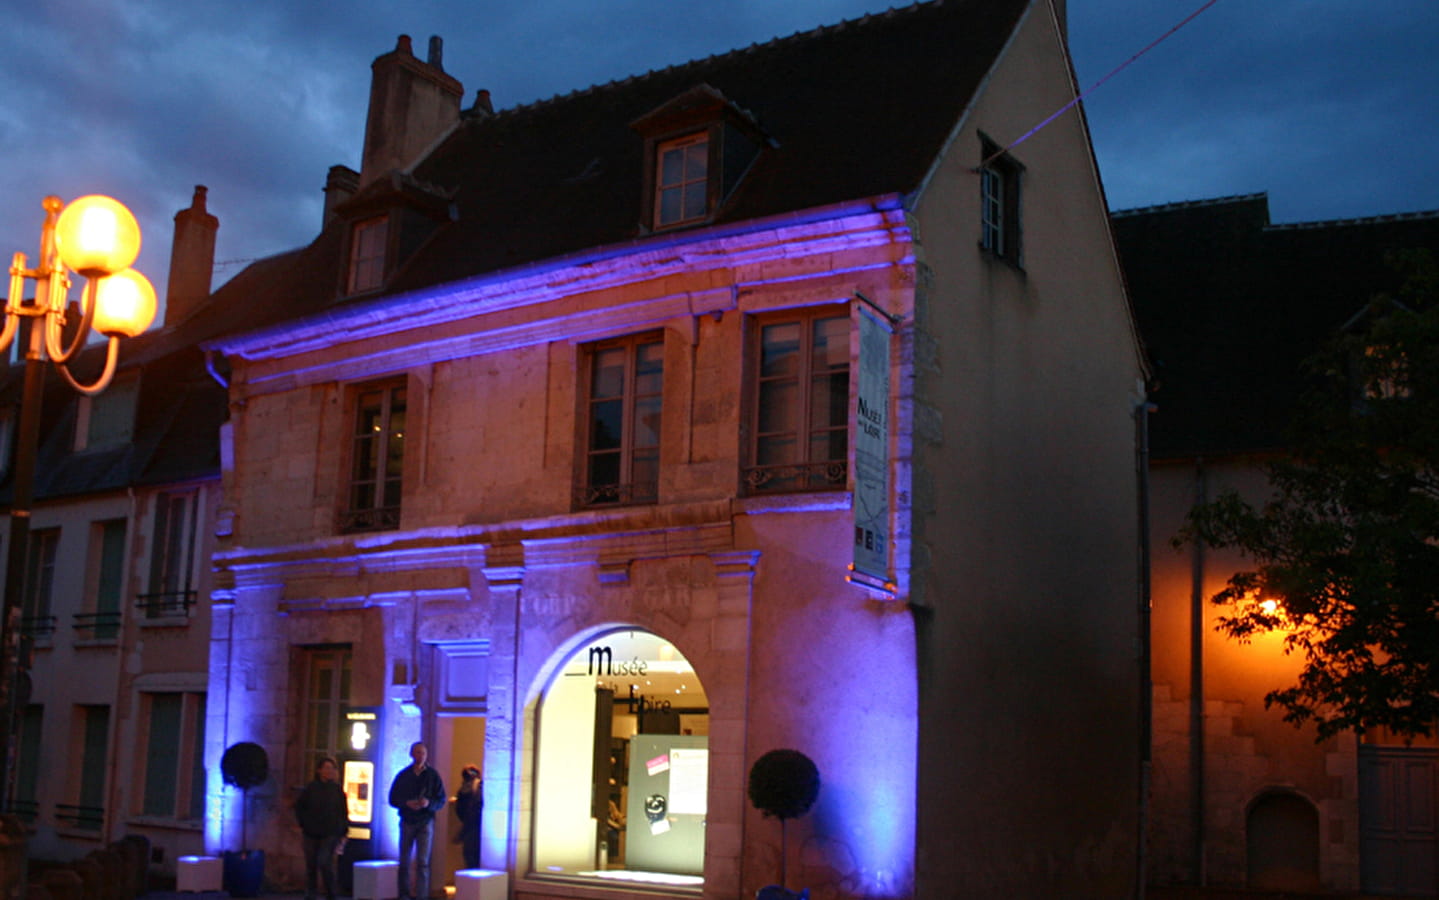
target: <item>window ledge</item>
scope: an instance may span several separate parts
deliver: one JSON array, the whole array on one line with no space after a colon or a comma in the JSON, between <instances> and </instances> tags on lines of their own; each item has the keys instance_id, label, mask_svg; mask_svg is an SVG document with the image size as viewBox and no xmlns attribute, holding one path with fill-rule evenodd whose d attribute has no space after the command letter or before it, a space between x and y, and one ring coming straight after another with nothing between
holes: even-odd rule
<instances>
[{"instance_id":1,"label":"window ledge","mask_svg":"<svg viewBox=\"0 0 1439 900\"><path fill-rule=\"evenodd\" d=\"M105 838L103 828L88 829L70 825L58 824L55 827L55 833L61 837L93 841L100 844Z\"/></svg>"},{"instance_id":2,"label":"window ledge","mask_svg":"<svg viewBox=\"0 0 1439 900\"><path fill-rule=\"evenodd\" d=\"M997 253L979 243L978 246L982 257L994 264L1002 264L1022 276L1026 274L1024 266L1010 255Z\"/></svg>"},{"instance_id":3,"label":"window ledge","mask_svg":"<svg viewBox=\"0 0 1439 900\"><path fill-rule=\"evenodd\" d=\"M139 622L141 629L172 628L187 627L190 623L190 618L185 615L176 615L142 619Z\"/></svg>"},{"instance_id":4,"label":"window ledge","mask_svg":"<svg viewBox=\"0 0 1439 900\"><path fill-rule=\"evenodd\" d=\"M146 815L130 816L126 821L126 825L133 827L142 827L146 828L199 833L203 831L203 824L202 820L184 819L178 819L160 816Z\"/></svg>"},{"instance_id":5,"label":"window ledge","mask_svg":"<svg viewBox=\"0 0 1439 900\"><path fill-rule=\"evenodd\" d=\"M119 646L119 642L118 638L90 638L88 639L78 639L74 642L73 646L78 649L114 649Z\"/></svg>"},{"instance_id":6,"label":"window ledge","mask_svg":"<svg viewBox=\"0 0 1439 900\"><path fill-rule=\"evenodd\" d=\"M853 496L851 491L812 491L814 492L762 494L736 499L736 505L739 511L746 514L787 513L850 510L852 506Z\"/></svg>"}]
</instances>

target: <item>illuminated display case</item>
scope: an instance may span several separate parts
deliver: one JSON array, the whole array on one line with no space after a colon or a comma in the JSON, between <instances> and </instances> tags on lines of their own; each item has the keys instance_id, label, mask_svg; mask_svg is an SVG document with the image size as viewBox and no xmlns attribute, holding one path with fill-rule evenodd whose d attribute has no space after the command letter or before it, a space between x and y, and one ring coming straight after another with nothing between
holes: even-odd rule
<instances>
[{"instance_id":1,"label":"illuminated display case","mask_svg":"<svg viewBox=\"0 0 1439 900\"><path fill-rule=\"evenodd\" d=\"M344 763L342 783L347 800L348 815L350 822L348 837L352 838L367 839L371 836L371 826L373 821L374 763L368 760L348 760Z\"/></svg>"},{"instance_id":2,"label":"illuminated display case","mask_svg":"<svg viewBox=\"0 0 1439 900\"><path fill-rule=\"evenodd\" d=\"M346 796L349 825L345 850L340 859L339 874L342 891L347 894L352 893L355 862L376 858L374 827L376 812L376 777L381 758L381 707L346 707L343 711L343 730L341 765L341 783Z\"/></svg>"}]
</instances>

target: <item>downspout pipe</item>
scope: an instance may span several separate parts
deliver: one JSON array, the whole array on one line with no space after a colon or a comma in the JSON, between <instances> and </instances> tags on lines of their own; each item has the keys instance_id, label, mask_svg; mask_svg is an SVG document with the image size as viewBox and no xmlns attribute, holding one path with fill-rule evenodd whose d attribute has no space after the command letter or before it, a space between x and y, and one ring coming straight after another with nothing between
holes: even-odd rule
<instances>
[{"instance_id":1,"label":"downspout pipe","mask_svg":"<svg viewBox=\"0 0 1439 900\"><path fill-rule=\"evenodd\" d=\"M204 359L206 370L213 380L217 382L222 388L229 389L230 385L229 379L224 374L220 372L217 366L217 357L219 354L213 349L204 349Z\"/></svg>"},{"instance_id":2,"label":"downspout pipe","mask_svg":"<svg viewBox=\"0 0 1439 900\"><path fill-rule=\"evenodd\" d=\"M1147 877L1148 833L1150 810L1149 800L1152 780L1152 738L1151 611L1151 558L1149 416L1158 408L1146 399L1135 404L1138 543L1138 589L1137 593L1139 714L1138 741L1139 766L1136 867L1134 896L1140 900L1145 897Z\"/></svg>"},{"instance_id":3,"label":"downspout pipe","mask_svg":"<svg viewBox=\"0 0 1439 900\"><path fill-rule=\"evenodd\" d=\"M1190 654L1189 720L1190 794L1193 840L1192 850L1194 883L1199 886L1207 886L1206 785L1204 653L1205 598L1204 593L1205 561L1205 547L1202 540L1196 539L1191 544ZM1195 458L1193 503L1196 507L1208 502L1208 476L1204 458Z\"/></svg>"}]
</instances>

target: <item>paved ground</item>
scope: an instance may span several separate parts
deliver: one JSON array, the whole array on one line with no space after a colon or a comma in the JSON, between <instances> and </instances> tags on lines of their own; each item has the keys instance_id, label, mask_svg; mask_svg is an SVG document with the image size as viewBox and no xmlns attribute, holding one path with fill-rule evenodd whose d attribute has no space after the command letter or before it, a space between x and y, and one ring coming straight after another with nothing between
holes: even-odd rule
<instances>
[{"instance_id":1,"label":"paved ground","mask_svg":"<svg viewBox=\"0 0 1439 900\"><path fill-rule=\"evenodd\" d=\"M1146 900L1393 900L1372 895L1353 893L1308 893L1261 891L1234 889L1182 887L1170 887L1168 888L1150 888L1146 895Z\"/></svg>"},{"instance_id":2,"label":"paved ground","mask_svg":"<svg viewBox=\"0 0 1439 900\"><path fill-rule=\"evenodd\" d=\"M1232 889L1180 887L1150 888L1146 895L1146 900L1391 900L1395 899L1355 893L1323 894L1242 890ZM194 892L152 891L142 896L141 900L231 900L226 892ZM255 900L300 900L302 893L295 892L284 894L263 894Z\"/></svg>"},{"instance_id":3,"label":"paved ground","mask_svg":"<svg viewBox=\"0 0 1439 900\"><path fill-rule=\"evenodd\" d=\"M1395 899L1355 893L1329 894L1259 891L1235 889L1181 887L1149 888L1145 900L1391 900ZM227 892L199 892L149 891L139 900L231 900ZM255 900L301 900L303 895L299 892L281 894L263 894Z\"/></svg>"}]
</instances>

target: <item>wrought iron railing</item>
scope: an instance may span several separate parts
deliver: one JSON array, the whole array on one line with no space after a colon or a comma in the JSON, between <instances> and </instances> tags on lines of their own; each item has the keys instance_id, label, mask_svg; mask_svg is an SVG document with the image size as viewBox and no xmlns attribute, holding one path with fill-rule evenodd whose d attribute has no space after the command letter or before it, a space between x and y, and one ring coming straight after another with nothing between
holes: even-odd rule
<instances>
[{"instance_id":1,"label":"wrought iron railing","mask_svg":"<svg viewBox=\"0 0 1439 900\"><path fill-rule=\"evenodd\" d=\"M99 807L65 804L56 804L55 808L57 823L82 830L99 831L103 827L104 817L104 807Z\"/></svg>"},{"instance_id":2,"label":"wrought iron railing","mask_svg":"<svg viewBox=\"0 0 1439 900\"><path fill-rule=\"evenodd\" d=\"M621 506L655 504L658 499L658 486L654 481L628 484L586 485L576 490L574 499L576 506L583 508L606 506Z\"/></svg>"},{"instance_id":3,"label":"wrought iron railing","mask_svg":"<svg viewBox=\"0 0 1439 900\"><path fill-rule=\"evenodd\" d=\"M114 640L118 635L122 619L120 612L115 611L92 613L80 613L73 616L73 627L79 639L84 640Z\"/></svg>"},{"instance_id":4,"label":"wrought iron railing","mask_svg":"<svg viewBox=\"0 0 1439 900\"><path fill-rule=\"evenodd\" d=\"M23 616L20 621L20 631L23 636L42 642L48 642L53 636L56 626L56 616Z\"/></svg>"},{"instance_id":5,"label":"wrought iron railing","mask_svg":"<svg viewBox=\"0 0 1439 900\"><path fill-rule=\"evenodd\" d=\"M398 530L400 523L400 507L392 507L370 508L340 512L338 528L341 533L347 533L392 530Z\"/></svg>"},{"instance_id":6,"label":"wrought iron railing","mask_svg":"<svg viewBox=\"0 0 1439 900\"><path fill-rule=\"evenodd\" d=\"M137 596L136 606L146 618L164 618L189 617L191 608L196 604L197 592L192 589L188 590L144 593Z\"/></svg>"},{"instance_id":7,"label":"wrought iron railing","mask_svg":"<svg viewBox=\"0 0 1439 900\"><path fill-rule=\"evenodd\" d=\"M843 461L828 461L824 462L751 466L744 470L744 481L747 492L751 494L795 492L823 490L841 490L847 485L847 463Z\"/></svg>"},{"instance_id":8,"label":"wrought iron railing","mask_svg":"<svg viewBox=\"0 0 1439 900\"><path fill-rule=\"evenodd\" d=\"M12 799L7 811L28 823L33 823L38 816L39 806L34 799Z\"/></svg>"}]
</instances>

